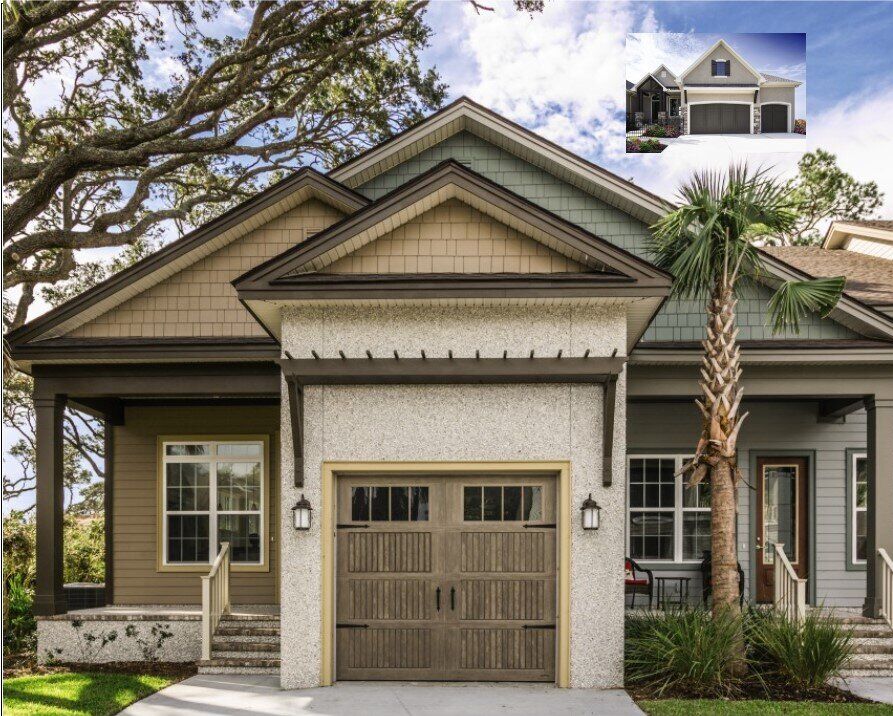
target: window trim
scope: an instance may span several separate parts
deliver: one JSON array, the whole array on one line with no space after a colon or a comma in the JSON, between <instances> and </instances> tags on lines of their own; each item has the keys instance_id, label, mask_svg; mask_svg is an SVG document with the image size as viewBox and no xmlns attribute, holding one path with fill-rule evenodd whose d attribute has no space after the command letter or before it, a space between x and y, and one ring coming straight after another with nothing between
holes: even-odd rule
<instances>
[{"instance_id":1,"label":"window trim","mask_svg":"<svg viewBox=\"0 0 893 716\"><path fill-rule=\"evenodd\" d=\"M649 566L663 566L680 565L691 568L701 564L702 557L683 559L683 519L686 512L711 512L711 507L685 507L683 503L684 485L684 476L676 475L674 490L674 507L642 508L633 508L630 501L631 473L630 464L631 460L646 459L674 459L674 472L678 473L684 460L690 458L690 453L662 452L628 452L626 456L626 488L625 553L630 556L631 518L632 512L671 512L674 517L674 554L672 559L635 558L638 563Z\"/></svg>"},{"instance_id":2,"label":"window trim","mask_svg":"<svg viewBox=\"0 0 893 716\"><path fill-rule=\"evenodd\" d=\"M261 484L261 561L257 563L231 563L232 572L269 572L271 544L270 535L270 497L271 485L270 436L266 434L220 434L216 435L157 435L156 536L156 572L167 572L207 573L216 555L217 541L215 520L210 520L209 533L212 541L209 551L209 561L205 563L167 563L167 518L165 487L165 445L173 443L211 443L256 442L262 445L261 467L262 471ZM201 456L195 456L186 461L201 462ZM215 487L212 470L211 488ZM216 500L216 490L209 499ZM222 511L228 515L233 511ZM209 513L216 514L216 508ZM220 462L228 461L216 458Z\"/></svg>"},{"instance_id":3,"label":"window trim","mask_svg":"<svg viewBox=\"0 0 893 716\"><path fill-rule=\"evenodd\" d=\"M726 63L727 67L727 74L711 74L711 77L718 78L731 78L731 71L730 60L722 58L717 58L712 60L711 69L718 67L718 63Z\"/></svg>"},{"instance_id":4,"label":"window trim","mask_svg":"<svg viewBox=\"0 0 893 716\"><path fill-rule=\"evenodd\" d=\"M858 508L856 504L856 459L863 458L867 460L868 456L866 448L847 448L846 454L846 571L865 571L867 567L867 560L857 560L856 555L856 516L858 511L869 508Z\"/></svg>"}]
</instances>

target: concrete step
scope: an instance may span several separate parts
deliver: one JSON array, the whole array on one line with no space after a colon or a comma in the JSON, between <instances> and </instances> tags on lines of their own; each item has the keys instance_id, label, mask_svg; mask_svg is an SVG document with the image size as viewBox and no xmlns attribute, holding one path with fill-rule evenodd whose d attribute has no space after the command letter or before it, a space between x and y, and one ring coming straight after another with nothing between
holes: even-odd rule
<instances>
[{"instance_id":1,"label":"concrete step","mask_svg":"<svg viewBox=\"0 0 893 716\"><path fill-rule=\"evenodd\" d=\"M280 658L247 658L243 655L238 657L234 657L212 658L208 660L201 660L196 663L199 668L206 667L247 668L280 668Z\"/></svg>"},{"instance_id":2,"label":"concrete step","mask_svg":"<svg viewBox=\"0 0 893 716\"><path fill-rule=\"evenodd\" d=\"M279 660L279 650L274 652L253 650L249 651L241 650L220 650L212 649L211 656L212 660L222 660L254 661L258 660L265 661L272 659Z\"/></svg>"},{"instance_id":3,"label":"concrete step","mask_svg":"<svg viewBox=\"0 0 893 716\"><path fill-rule=\"evenodd\" d=\"M884 639L893 638L893 631L885 624L856 624L851 626L851 633L853 638Z\"/></svg>"},{"instance_id":4,"label":"concrete step","mask_svg":"<svg viewBox=\"0 0 893 716\"><path fill-rule=\"evenodd\" d=\"M279 628L280 624L279 619L261 618L257 619L253 618L249 619L237 619L222 617L218 626L234 627L269 628Z\"/></svg>"},{"instance_id":5,"label":"concrete step","mask_svg":"<svg viewBox=\"0 0 893 716\"><path fill-rule=\"evenodd\" d=\"M280 650L280 644L278 640L272 641L261 641L258 639L267 639L270 637L254 637L246 640L228 639L214 639L212 642L212 651L251 652L261 652L274 653L278 654Z\"/></svg>"},{"instance_id":6,"label":"concrete step","mask_svg":"<svg viewBox=\"0 0 893 716\"><path fill-rule=\"evenodd\" d=\"M227 614L222 615L221 620L241 621L274 621L278 623L280 618L277 614L255 613L232 612Z\"/></svg>"},{"instance_id":7,"label":"concrete step","mask_svg":"<svg viewBox=\"0 0 893 716\"><path fill-rule=\"evenodd\" d=\"M215 635L214 639L224 641L231 643L238 642L274 644L278 646L280 642L280 635L249 635L233 634L222 637L219 632Z\"/></svg>"},{"instance_id":8,"label":"concrete step","mask_svg":"<svg viewBox=\"0 0 893 716\"><path fill-rule=\"evenodd\" d=\"M260 627L256 626L232 626L224 625L218 627L215 633L215 637L220 636L230 637L231 636L246 636L250 637L259 636L273 636L278 637L280 633L279 627L265 626Z\"/></svg>"},{"instance_id":9,"label":"concrete step","mask_svg":"<svg viewBox=\"0 0 893 716\"><path fill-rule=\"evenodd\" d=\"M893 677L893 669L841 669L840 676L845 679L887 677Z\"/></svg>"},{"instance_id":10,"label":"concrete step","mask_svg":"<svg viewBox=\"0 0 893 716\"><path fill-rule=\"evenodd\" d=\"M848 661L846 665L846 669L865 670L893 670L893 654L883 653L870 653L866 654L860 653L852 656Z\"/></svg>"},{"instance_id":11,"label":"concrete step","mask_svg":"<svg viewBox=\"0 0 893 716\"><path fill-rule=\"evenodd\" d=\"M858 638L851 641L855 654L888 654L893 656L893 638Z\"/></svg>"},{"instance_id":12,"label":"concrete step","mask_svg":"<svg viewBox=\"0 0 893 716\"><path fill-rule=\"evenodd\" d=\"M281 672L278 667L239 667L217 666L199 666L197 672L201 675L223 675L227 674L244 675L249 675L266 674L277 675Z\"/></svg>"},{"instance_id":13,"label":"concrete step","mask_svg":"<svg viewBox=\"0 0 893 716\"><path fill-rule=\"evenodd\" d=\"M829 616L831 621L841 624L854 625L875 624L882 625L886 624L885 619L867 617L859 615L843 615L830 613Z\"/></svg>"}]
</instances>

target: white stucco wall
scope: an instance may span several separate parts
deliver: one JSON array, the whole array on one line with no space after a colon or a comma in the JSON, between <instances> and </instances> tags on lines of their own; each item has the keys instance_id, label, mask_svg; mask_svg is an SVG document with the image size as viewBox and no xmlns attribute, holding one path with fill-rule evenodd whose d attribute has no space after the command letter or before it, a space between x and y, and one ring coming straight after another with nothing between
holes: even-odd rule
<instances>
[{"instance_id":1,"label":"white stucco wall","mask_svg":"<svg viewBox=\"0 0 893 716\"><path fill-rule=\"evenodd\" d=\"M323 461L405 461L570 460L572 499L571 545L570 684L575 687L613 687L622 684L623 628L624 459L625 445L625 378L618 383L614 454L614 485L603 489L601 463L602 387L587 385L489 385L312 387L305 391L305 486L295 489L288 403L283 399L282 491L281 683L284 689L318 685L321 665L321 546L318 516L309 533L297 533L291 526L290 509L303 491L313 505L321 505L320 480ZM616 347L621 355L625 344L625 308L621 306L563 306L314 308L286 310L283 319L283 349L298 357L309 357L311 348L324 357L336 357L341 349L350 357L361 357L367 348L375 355L416 355L423 347L429 357L444 357L450 348L456 357L472 357L477 348L483 357L526 356L532 348L540 355L580 356L588 347L594 355L609 355ZM602 506L603 524L598 533L583 533L575 510L590 491Z\"/></svg>"}]
</instances>

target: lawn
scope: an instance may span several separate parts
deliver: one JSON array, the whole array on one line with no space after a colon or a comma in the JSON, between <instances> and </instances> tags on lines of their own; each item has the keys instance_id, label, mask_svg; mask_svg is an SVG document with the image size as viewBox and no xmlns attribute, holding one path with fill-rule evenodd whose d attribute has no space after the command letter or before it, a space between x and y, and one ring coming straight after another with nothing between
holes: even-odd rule
<instances>
[{"instance_id":1,"label":"lawn","mask_svg":"<svg viewBox=\"0 0 893 716\"><path fill-rule=\"evenodd\" d=\"M116 673L67 672L4 679L3 688L3 716L30 716L38 714L42 716L106 716L117 713L128 705L157 691L180 679L175 676L168 676Z\"/></svg>"},{"instance_id":2,"label":"lawn","mask_svg":"<svg viewBox=\"0 0 893 716\"><path fill-rule=\"evenodd\" d=\"M893 716L893 706L873 703L830 703L783 701L747 700L736 701L669 699L665 700L639 700L638 705L650 716L770 716L775 715L798 716Z\"/></svg>"}]
</instances>

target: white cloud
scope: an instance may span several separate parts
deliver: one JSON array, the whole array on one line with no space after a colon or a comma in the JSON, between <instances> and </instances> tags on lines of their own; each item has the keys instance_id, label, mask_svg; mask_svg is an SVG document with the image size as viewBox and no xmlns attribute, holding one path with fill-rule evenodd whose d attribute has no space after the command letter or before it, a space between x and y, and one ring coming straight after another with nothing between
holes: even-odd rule
<instances>
[{"instance_id":1,"label":"white cloud","mask_svg":"<svg viewBox=\"0 0 893 716\"><path fill-rule=\"evenodd\" d=\"M638 82L642 77L662 64L676 74L681 73L693 63L712 43L704 36L691 33L641 32L631 34L627 37L625 51L625 75L627 80Z\"/></svg>"}]
</instances>

